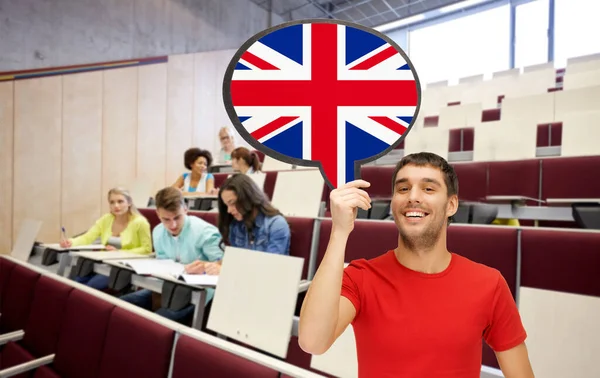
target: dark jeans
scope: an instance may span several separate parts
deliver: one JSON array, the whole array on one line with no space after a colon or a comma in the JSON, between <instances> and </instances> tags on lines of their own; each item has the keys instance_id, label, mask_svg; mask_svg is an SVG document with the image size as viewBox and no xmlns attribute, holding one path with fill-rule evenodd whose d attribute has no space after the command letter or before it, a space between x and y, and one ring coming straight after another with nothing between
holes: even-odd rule
<instances>
[{"instance_id":1,"label":"dark jeans","mask_svg":"<svg viewBox=\"0 0 600 378\"><path fill-rule=\"evenodd\" d=\"M97 274L91 274L91 275L83 277L78 276L74 278L75 281L86 285L98 290L104 290L108 288L109 277L103 275Z\"/></svg>"},{"instance_id":2,"label":"dark jeans","mask_svg":"<svg viewBox=\"0 0 600 378\"><path fill-rule=\"evenodd\" d=\"M191 304L181 310L175 311L165 308L161 308L156 311L157 314L174 321L181 323L189 323L193 317L195 306ZM123 300L150 311L152 310L152 292L146 289L142 289L120 297Z\"/></svg>"}]
</instances>

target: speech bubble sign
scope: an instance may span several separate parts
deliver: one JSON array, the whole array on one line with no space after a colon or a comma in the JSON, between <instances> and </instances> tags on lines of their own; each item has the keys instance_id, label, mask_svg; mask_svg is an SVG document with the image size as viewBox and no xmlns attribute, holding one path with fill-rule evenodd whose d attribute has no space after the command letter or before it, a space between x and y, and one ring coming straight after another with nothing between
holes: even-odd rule
<instances>
[{"instance_id":1,"label":"speech bubble sign","mask_svg":"<svg viewBox=\"0 0 600 378\"><path fill-rule=\"evenodd\" d=\"M318 167L326 182L333 189L359 178L361 165L377 159L395 148L407 136L418 114L421 100L421 88L415 68L403 50L390 38L372 29L345 21L325 19L310 19L283 23L256 34L242 45L231 60L224 77L223 90L224 105L236 130L252 147L278 160L294 165Z\"/></svg>"}]
</instances>

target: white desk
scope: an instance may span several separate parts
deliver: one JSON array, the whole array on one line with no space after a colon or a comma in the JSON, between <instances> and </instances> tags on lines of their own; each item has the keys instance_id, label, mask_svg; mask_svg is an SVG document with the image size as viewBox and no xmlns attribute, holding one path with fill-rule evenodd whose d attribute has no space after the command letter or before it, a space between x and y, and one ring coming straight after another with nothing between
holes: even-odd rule
<instances>
[{"instance_id":1,"label":"white desk","mask_svg":"<svg viewBox=\"0 0 600 378\"><path fill-rule=\"evenodd\" d=\"M589 203L596 203L600 204L600 198L570 198L572 199L564 198L549 198L546 200L548 204L568 204Z\"/></svg>"},{"instance_id":2,"label":"white desk","mask_svg":"<svg viewBox=\"0 0 600 378\"><path fill-rule=\"evenodd\" d=\"M95 261L94 268L94 273L109 277L112 267L117 267L132 272L131 281L132 285L144 288L156 293L162 293L163 283L168 279L165 277L145 276L137 275L131 268L116 261L129 258L130 257L117 256L115 252L107 252L108 258L103 259L97 252L88 253L76 253L72 252L68 254L69 258L69 263L74 264L78 257L88 258ZM204 317L204 310L206 302L206 288L201 286L190 285L173 277L169 277L168 280L193 289L191 302L194 306L194 316L192 322L192 327L201 330ZM138 255L133 258L148 258L148 255ZM132 255L129 252L127 256Z\"/></svg>"},{"instance_id":3,"label":"white desk","mask_svg":"<svg viewBox=\"0 0 600 378\"><path fill-rule=\"evenodd\" d=\"M493 196L486 196L485 199L489 202L499 202L504 203L508 202L513 203L531 201L533 201L541 203L545 202L545 201L530 197L517 195L495 195Z\"/></svg>"}]
</instances>

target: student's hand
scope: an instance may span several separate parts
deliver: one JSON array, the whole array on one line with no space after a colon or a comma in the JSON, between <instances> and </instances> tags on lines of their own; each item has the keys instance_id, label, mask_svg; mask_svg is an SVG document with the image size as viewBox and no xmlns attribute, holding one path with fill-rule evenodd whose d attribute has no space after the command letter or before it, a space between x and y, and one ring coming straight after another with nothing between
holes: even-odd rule
<instances>
[{"instance_id":1,"label":"student's hand","mask_svg":"<svg viewBox=\"0 0 600 378\"><path fill-rule=\"evenodd\" d=\"M221 266L219 263L213 262L208 262L204 264L205 273L208 275L219 275L220 273Z\"/></svg>"},{"instance_id":2,"label":"student's hand","mask_svg":"<svg viewBox=\"0 0 600 378\"><path fill-rule=\"evenodd\" d=\"M353 230L354 224L357 214L358 208L365 210L371 209L371 200L367 192L360 188L365 188L370 187L370 183L363 180L354 180L339 187L333 190L330 195L330 204L333 227L332 230L347 235Z\"/></svg>"},{"instance_id":3,"label":"student's hand","mask_svg":"<svg viewBox=\"0 0 600 378\"><path fill-rule=\"evenodd\" d=\"M186 274L204 274L205 270L205 263L201 261L196 261L184 266L184 267Z\"/></svg>"},{"instance_id":4,"label":"student's hand","mask_svg":"<svg viewBox=\"0 0 600 378\"><path fill-rule=\"evenodd\" d=\"M110 245L106 245L105 248L108 251L114 251L117 249L114 246Z\"/></svg>"},{"instance_id":5,"label":"student's hand","mask_svg":"<svg viewBox=\"0 0 600 378\"><path fill-rule=\"evenodd\" d=\"M219 191L219 189L218 188L214 188L210 190L208 194L213 195L217 195Z\"/></svg>"},{"instance_id":6,"label":"student's hand","mask_svg":"<svg viewBox=\"0 0 600 378\"><path fill-rule=\"evenodd\" d=\"M62 239L59 244L61 248L70 248L72 246L72 242L71 241L67 239Z\"/></svg>"}]
</instances>

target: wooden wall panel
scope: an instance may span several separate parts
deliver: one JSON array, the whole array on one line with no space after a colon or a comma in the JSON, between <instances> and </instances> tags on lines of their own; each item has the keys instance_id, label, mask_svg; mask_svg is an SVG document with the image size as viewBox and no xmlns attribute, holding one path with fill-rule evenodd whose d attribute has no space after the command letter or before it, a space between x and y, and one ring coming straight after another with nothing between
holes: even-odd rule
<instances>
[{"instance_id":1,"label":"wooden wall panel","mask_svg":"<svg viewBox=\"0 0 600 378\"><path fill-rule=\"evenodd\" d=\"M137 83L138 75L138 67L131 67L104 71L103 90L103 121L102 144L102 192L105 196L112 187L121 186L128 188L135 182L136 175L138 99L137 101L138 87ZM106 213L109 209L108 203L105 199L102 203L102 211Z\"/></svg>"},{"instance_id":2,"label":"wooden wall panel","mask_svg":"<svg viewBox=\"0 0 600 378\"><path fill-rule=\"evenodd\" d=\"M138 120L137 143L137 177L142 178L151 185L148 197L152 196L165 186L166 142L167 75L167 64L158 64L138 67ZM147 203L142 204L135 204L139 207L145 207Z\"/></svg>"},{"instance_id":3,"label":"wooden wall panel","mask_svg":"<svg viewBox=\"0 0 600 378\"><path fill-rule=\"evenodd\" d=\"M213 154L216 162L218 159L218 153L221 147L218 135L220 128L227 126L232 128L234 135L234 142L236 146L243 146L252 149L248 143L237 133L224 107L223 94L223 82L226 69L236 50L223 50L195 54L195 69L194 80L195 88L193 140L196 146L210 150Z\"/></svg>"},{"instance_id":4,"label":"wooden wall panel","mask_svg":"<svg viewBox=\"0 0 600 378\"><path fill-rule=\"evenodd\" d=\"M14 88L13 82L0 83L0 230L2 230L2 236L0 239L0 254L5 254L10 253L12 246L13 226L12 228L13 196L13 130L14 126L13 121L14 106L13 102Z\"/></svg>"},{"instance_id":5,"label":"wooden wall panel","mask_svg":"<svg viewBox=\"0 0 600 378\"><path fill-rule=\"evenodd\" d=\"M102 84L103 72L96 72L67 75L63 77L62 169L62 225L65 227L68 237L86 231L101 215L102 202L106 202L106 195L102 190Z\"/></svg>"},{"instance_id":6,"label":"wooden wall panel","mask_svg":"<svg viewBox=\"0 0 600 378\"><path fill-rule=\"evenodd\" d=\"M15 82L14 147L14 169L13 236L17 233L23 219L31 218L44 222L37 238L45 242L58 242L60 237L61 215L61 162L62 86L62 76L19 81Z\"/></svg>"},{"instance_id":7,"label":"wooden wall panel","mask_svg":"<svg viewBox=\"0 0 600 378\"><path fill-rule=\"evenodd\" d=\"M216 74L216 64L210 52L194 54L194 123L192 140L194 145L192 146L210 150L212 154L216 152L214 141L218 139L215 131L219 129L215 124L215 110L213 106L214 101L214 97L218 95L214 87L214 78Z\"/></svg>"},{"instance_id":8,"label":"wooden wall panel","mask_svg":"<svg viewBox=\"0 0 600 378\"><path fill-rule=\"evenodd\" d=\"M166 184L169 185L175 182L178 176L184 172L185 168L183 164L183 155L186 150L194 145L192 141L193 135L194 94L195 90L194 83L194 54L170 56L168 66L167 111L166 152Z\"/></svg>"}]
</instances>

